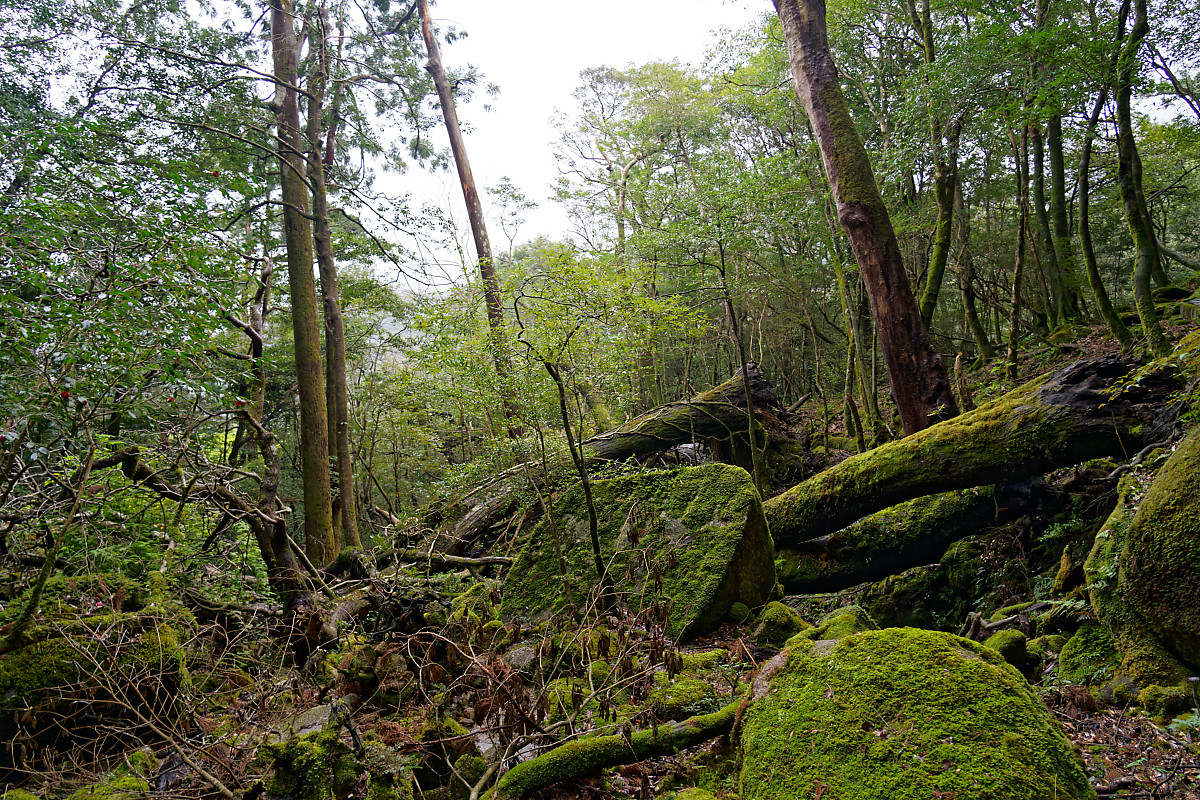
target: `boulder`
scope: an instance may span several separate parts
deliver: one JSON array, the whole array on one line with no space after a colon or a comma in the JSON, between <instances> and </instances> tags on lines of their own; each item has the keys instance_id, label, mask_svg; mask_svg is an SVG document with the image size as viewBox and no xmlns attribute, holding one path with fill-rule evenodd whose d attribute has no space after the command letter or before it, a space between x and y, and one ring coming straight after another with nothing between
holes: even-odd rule
<instances>
[{"instance_id":1,"label":"boulder","mask_svg":"<svg viewBox=\"0 0 1200 800\"><path fill-rule=\"evenodd\" d=\"M738 732L742 758L740 781L742 800L769 800L817 796L835 800L912 800L953 796L976 799L1095 798L1083 766L1051 716L1022 676L992 649L950 634L909 628L864 631L837 639L813 640L795 636L784 651L767 663L755 681L740 718Z\"/></svg>"},{"instance_id":2,"label":"boulder","mask_svg":"<svg viewBox=\"0 0 1200 800\"><path fill-rule=\"evenodd\" d=\"M615 589L636 613L656 603L666 617L667 635L688 641L723 624L735 602L755 609L768 601L775 583L774 548L762 511L762 502L750 476L740 468L723 464L711 465L594 481L591 488L598 513L602 554ZM598 581L591 545L589 521L581 488L576 486L561 495L552 506L552 519L542 519L533 529L506 582L500 613L504 617L543 618L573 606L580 609L594 596Z\"/></svg>"}]
</instances>

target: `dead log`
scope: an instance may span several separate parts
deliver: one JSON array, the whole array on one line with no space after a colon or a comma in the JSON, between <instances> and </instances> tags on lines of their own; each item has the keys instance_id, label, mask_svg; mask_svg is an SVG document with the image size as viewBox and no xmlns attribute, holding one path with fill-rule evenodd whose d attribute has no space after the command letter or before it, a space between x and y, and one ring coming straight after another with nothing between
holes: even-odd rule
<instances>
[{"instance_id":1,"label":"dead log","mask_svg":"<svg viewBox=\"0 0 1200 800\"><path fill-rule=\"evenodd\" d=\"M918 497L1001 482L1017 480L1102 457L1127 458L1149 442L1160 438L1172 421L1162 419L1166 397L1179 386L1168 370L1158 370L1122 387L1134 364L1126 358L1113 356L1077 362L1031 382L975 410L848 459L764 503L764 508L777 547L790 547L832 533L868 515Z\"/></svg>"},{"instance_id":2,"label":"dead log","mask_svg":"<svg viewBox=\"0 0 1200 800\"><path fill-rule=\"evenodd\" d=\"M961 490L919 498L871 515L839 531L777 550L777 578L788 594L810 594L837 591L865 582L878 580L914 567L937 562L949 545L990 525L1002 523L1028 512L1042 498L1044 486L1041 480Z\"/></svg>"},{"instance_id":3,"label":"dead log","mask_svg":"<svg viewBox=\"0 0 1200 800\"><path fill-rule=\"evenodd\" d=\"M736 464L748 441L746 417L747 392L740 371L732 379L687 400L664 404L612 430L584 440L581 444L584 460L589 469L603 464L645 457L694 442L727 443L720 450L732 452L731 460ZM518 510L519 490L528 487L530 480L545 485L546 477L540 462L529 462L510 469L477 488L464 501L465 508L452 525L443 527L434 546L437 551L458 554L465 543L476 540ZM752 362L748 367L750 394L756 419L770 440L790 439L787 432L788 411L781 404L772 386ZM574 469L566 455L549 465L551 484Z\"/></svg>"},{"instance_id":4,"label":"dead log","mask_svg":"<svg viewBox=\"0 0 1200 800\"><path fill-rule=\"evenodd\" d=\"M518 764L502 776L491 795L492 800L521 800L536 791L556 784L596 773L603 769L634 763L656 757L672 756L682 750L729 733L732 729L741 698L712 714L692 717L681 722L664 724L650 729L635 731L626 730L623 734L587 737L563 744L531 760Z\"/></svg>"}]
</instances>

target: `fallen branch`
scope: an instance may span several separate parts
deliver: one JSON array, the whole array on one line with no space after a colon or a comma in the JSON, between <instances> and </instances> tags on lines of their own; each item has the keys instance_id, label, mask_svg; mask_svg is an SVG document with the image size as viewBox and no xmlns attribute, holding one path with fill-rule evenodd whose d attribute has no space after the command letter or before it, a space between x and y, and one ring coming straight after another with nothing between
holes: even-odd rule
<instances>
[{"instance_id":1,"label":"fallen branch","mask_svg":"<svg viewBox=\"0 0 1200 800\"><path fill-rule=\"evenodd\" d=\"M502 776L490 796L494 800L522 800L539 789L594 773L604 769L638 762L650 758L674 755L680 751L731 732L740 702L740 698L717 712L634 732L628 730L621 734L587 737L565 743L535 758L517 765Z\"/></svg>"}]
</instances>

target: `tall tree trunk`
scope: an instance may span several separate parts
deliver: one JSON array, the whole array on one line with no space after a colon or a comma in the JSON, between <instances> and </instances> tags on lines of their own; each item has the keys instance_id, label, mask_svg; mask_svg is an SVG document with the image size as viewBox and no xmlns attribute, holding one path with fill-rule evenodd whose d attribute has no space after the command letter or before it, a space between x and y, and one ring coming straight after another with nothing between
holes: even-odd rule
<instances>
[{"instance_id":1,"label":"tall tree trunk","mask_svg":"<svg viewBox=\"0 0 1200 800\"><path fill-rule=\"evenodd\" d=\"M1082 143L1078 179L1079 228L1087 278L1101 314L1108 328L1125 350L1133 345L1133 336L1113 307L1100 275L1090 230L1090 163L1093 140L1100 115L1108 96L1107 82L1100 90L1088 122Z\"/></svg>"},{"instance_id":2,"label":"tall tree trunk","mask_svg":"<svg viewBox=\"0 0 1200 800\"><path fill-rule=\"evenodd\" d=\"M966 206L961 182L956 183L954 205L957 221L957 238L958 250L956 259L957 275L964 308L965 319L978 348L978 360L981 364L994 358L994 349L988 338L986 330L978 315L974 285L975 269L970 247L970 217Z\"/></svg>"},{"instance_id":3,"label":"tall tree trunk","mask_svg":"<svg viewBox=\"0 0 1200 800\"><path fill-rule=\"evenodd\" d=\"M337 477L337 498L333 504L336 552L343 547L361 548L356 511L353 462L351 454L345 340L336 263L333 251L324 168L323 150L333 154L332 140L336 134L333 119L329 124L327 134L324 122L324 99L330 77L330 61L327 40L327 16L322 8L315 16L309 38L316 68L310 78L307 122L309 182L311 186L314 240L322 294L325 329L327 416L329 443L335 452L334 473ZM323 135L329 136L330 147L322 148Z\"/></svg>"},{"instance_id":4,"label":"tall tree trunk","mask_svg":"<svg viewBox=\"0 0 1200 800\"><path fill-rule=\"evenodd\" d=\"M935 169L935 195L938 212L928 278L921 298L920 311L922 322L927 328L931 325L951 247L954 215L954 199L957 182L957 161L959 138L962 126L962 120L953 122L944 149L939 146L939 156Z\"/></svg>"},{"instance_id":5,"label":"tall tree trunk","mask_svg":"<svg viewBox=\"0 0 1200 800\"><path fill-rule=\"evenodd\" d=\"M901 423L907 435L919 431L938 419L957 414L957 408L942 359L932 345L909 286L896 237L879 191L866 153L838 83L837 72L829 50L823 0L774 0L788 45L795 88L805 108L821 151L838 211L838 217L849 238L869 296Z\"/></svg>"},{"instance_id":6,"label":"tall tree trunk","mask_svg":"<svg viewBox=\"0 0 1200 800\"><path fill-rule=\"evenodd\" d=\"M1069 318L1060 264L1053 245L1053 238L1046 206L1045 185L1044 150L1043 138L1039 125L1030 126L1033 149L1032 192L1031 201L1035 224L1030 228L1035 251L1049 293L1049 302L1046 309L1051 329L1063 323Z\"/></svg>"},{"instance_id":7,"label":"tall tree trunk","mask_svg":"<svg viewBox=\"0 0 1200 800\"><path fill-rule=\"evenodd\" d=\"M1063 152L1063 138L1061 115L1055 114L1048 119L1045 140L1050 169L1050 203L1053 226L1053 248L1056 255L1063 295L1063 309L1067 315L1066 320L1080 320L1083 315L1080 307L1079 286L1069 222L1066 195L1066 176Z\"/></svg>"},{"instance_id":8,"label":"tall tree trunk","mask_svg":"<svg viewBox=\"0 0 1200 800\"><path fill-rule=\"evenodd\" d=\"M491 337L491 348L496 371L500 383L505 417L508 422L508 436L515 439L524 433L519 421L519 405L511 384L511 365L505 337L505 324L493 257L481 203L459 124L451 86L444 70L429 11L428 0L417 0L423 37L426 45L428 58L426 68L435 84L463 193L477 255Z\"/></svg>"},{"instance_id":9,"label":"tall tree trunk","mask_svg":"<svg viewBox=\"0 0 1200 800\"><path fill-rule=\"evenodd\" d=\"M1151 292L1151 280L1156 267L1160 270L1158 249L1144 195L1141 162L1134 136L1131 115L1131 102L1137 53L1142 41L1149 31L1146 0L1134 0L1134 26L1124 40L1119 54L1116 93L1118 144L1118 179L1128 225L1136 252L1135 270L1133 280L1136 307L1151 351L1159 357L1170 353L1170 345L1161 328ZM1122 23L1128 14L1129 0L1122 4ZM1123 23L1118 38L1123 39Z\"/></svg>"},{"instance_id":10,"label":"tall tree trunk","mask_svg":"<svg viewBox=\"0 0 1200 800\"><path fill-rule=\"evenodd\" d=\"M274 102L283 204L283 212L300 413L301 462L305 521L305 546L310 561L323 567L337 555L332 517L327 414L313 264L313 241L298 106L298 43L294 28L291 0L272 0L271 33L276 90Z\"/></svg>"},{"instance_id":11,"label":"tall tree trunk","mask_svg":"<svg viewBox=\"0 0 1200 800\"><path fill-rule=\"evenodd\" d=\"M1007 372L1010 379L1016 379L1018 368L1018 357L1021 287L1025 258L1025 246L1029 224L1028 183L1028 128L1023 128L1019 146L1010 130L1009 134L1016 161L1017 200L1019 208L1019 226L1016 247L1011 297L1008 350L1007 348Z\"/></svg>"}]
</instances>

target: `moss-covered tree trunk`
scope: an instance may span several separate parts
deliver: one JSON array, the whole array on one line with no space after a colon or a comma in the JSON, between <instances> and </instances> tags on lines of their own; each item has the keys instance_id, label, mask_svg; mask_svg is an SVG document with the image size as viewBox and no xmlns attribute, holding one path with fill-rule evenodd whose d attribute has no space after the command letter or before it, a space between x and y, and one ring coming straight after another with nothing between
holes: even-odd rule
<instances>
[{"instance_id":1,"label":"moss-covered tree trunk","mask_svg":"<svg viewBox=\"0 0 1200 800\"><path fill-rule=\"evenodd\" d=\"M827 40L824 3L820 0L774 0L786 37L795 89L807 113L822 155L841 223L858 262L869 298L901 423L907 435L923 429L938 419L953 416L957 409L950 382L939 354L933 347L911 291L892 224L877 187L870 162L841 90Z\"/></svg>"},{"instance_id":2,"label":"moss-covered tree trunk","mask_svg":"<svg viewBox=\"0 0 1200 800\"><path fill-rule=\"evenodd\" d=\"M1138 384L1114 396L1109 392L1129 371L1131 363L1123 358L1110 357L1077 362L1055 373L1037 379L990 403L916 434L852 457L763 504L777 547L789 547L836 531L867 515L924 495L1019 479L1094 458L1120 456L1135 452L1154 436L1155 404L1163 401L1176 384L1160 372L1142 379Z\"/></svg>"},{"instance_id":3,"label":"moss-covered tree trunk","mask_svg":"<svg viewBox=\"0 0 1200 800\"><path fill-rule=\"evenodd\" d=\"M304 503L305 547L311 561L320 567L328 563L337 555L333 526L327 413L313 263L313 236L298 104L298 63L300 46L294 28L294 13L291 0L272 0L271 35L276 89L274 102L286 248L300 414L301 462Z\"/></svg>"},{"instance_id":4,"label":"moss-covered tree trunk","mask_svg":"<svg viewBox=\"0 0 1200 800\"><path fill-rule=\"evenodd\" d=\"M1122 44L1118 60L1116 97L1118 145L1118 181L1125 210L1126 219L1136 252L1133 282L1135 303L1149 347L1157 356L1167 355L1171 346L1162 331L1152 295L1151 284L1156 271L1161 272L1158 249L1144 194L1141 162L1133 131L1131 107L1137 53L1142 41L1149 32L1147 0L1134 0L1134 24ZM1122 5L1122 21L1127 14L1129 2Z\"/></svg>"}]
</instances>

